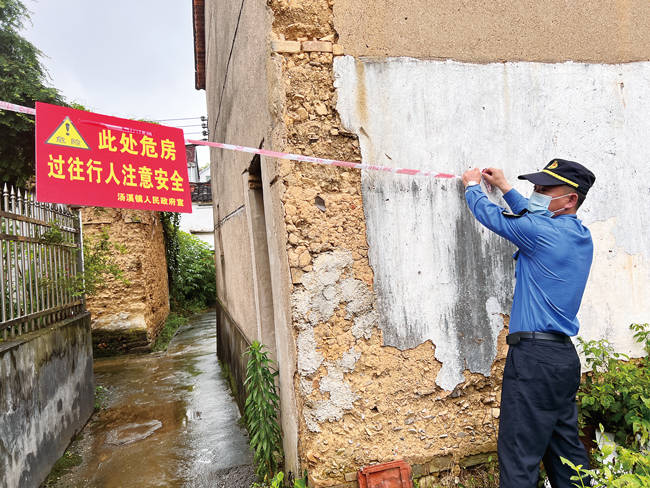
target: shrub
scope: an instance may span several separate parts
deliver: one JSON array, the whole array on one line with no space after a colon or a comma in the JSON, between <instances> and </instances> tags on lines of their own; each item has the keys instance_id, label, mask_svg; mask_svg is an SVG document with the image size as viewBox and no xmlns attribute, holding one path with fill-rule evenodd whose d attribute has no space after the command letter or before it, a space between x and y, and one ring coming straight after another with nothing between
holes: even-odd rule
<instances>
[{"instance_id":1,"label":"shrub","mask_svg":"<svg viewBox=\"0 0 650 488\"><path fill-rule=\"evenodd\" d=\"M562 462L572 468L577 473L571 478L574 486L580 488L586 488L586 479L591 476L592 482L589 486L599 488L642 488L650 486L650 454L636 451L607 443L593 454L595 469L586 469L581 465L576 466L567 459L562 458ZM601 433L605 429L600 425Z\"/></svg>"},{"instance_id":2,"label":"shrub","mask_svg":"<svg viewBox=\"0 0 650 488\"><path fill-rule=\"evenodd\" d=\"M170 264L168 262L170 277L170 301L173 310L181 310L196 311L216 303L216 276L214 258L214 253L207 244L195 237L182 231L178 231L175 238L178 246L177 254Z\"/></svg>"},{"instance_id":3,"label":"shrub","mask_svg":"<svg viewBox=\"0 0 650 488\"><path fill-rule=\"evenodd\" d=\"M578 399L580 407L581 424L604 425L605 430L613 432L617 443L628 446L638 446L647 444L650 434L650 357L647 356L637 361L631 361L627 355L614 352L610 343L605 340L587 341L577 338L585 356L587 365L592 368L578 392ZM629 327L635 332L634 337L637 342L643 344L646 352L650 352L650 332L648 324L633 324Z\"/></svg>"}]
</instances>

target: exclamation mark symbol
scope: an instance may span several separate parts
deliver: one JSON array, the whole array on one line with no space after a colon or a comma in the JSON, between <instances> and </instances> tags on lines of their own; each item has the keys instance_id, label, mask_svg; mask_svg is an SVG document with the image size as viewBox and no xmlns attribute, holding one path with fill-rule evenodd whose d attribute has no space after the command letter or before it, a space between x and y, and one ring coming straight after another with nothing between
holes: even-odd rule
<instances>
[{"instance_id":1,"label":"exclamation mark symbol","mask_svg":"<svg viewBox=\"0 0 650 488\"><path fill-rule=\"evenodd\" d=\"M70 131L70 124L66 122L65 127L66 125L66 135L69 136L70 136L69 129Z\"/></svg>"}]
</instances>

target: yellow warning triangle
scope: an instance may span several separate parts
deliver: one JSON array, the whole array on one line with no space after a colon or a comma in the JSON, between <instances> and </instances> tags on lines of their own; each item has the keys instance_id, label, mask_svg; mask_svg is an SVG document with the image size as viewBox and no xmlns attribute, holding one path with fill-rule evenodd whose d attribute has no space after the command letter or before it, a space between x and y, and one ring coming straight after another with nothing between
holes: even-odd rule
<instances>
[{"instance_id":1,"label":"yellow warning triangle","mask_svg":"<svg viewBox=\"0 0 650 488\"><path fill-rule=\"evenodd\" d=\"M58 126L52 134L45 142L48 144L70 147L80 149L91 149L89 147L79 132L74 126L69 117L66 116L62 123Z\"/></svg>"}]
</instances>

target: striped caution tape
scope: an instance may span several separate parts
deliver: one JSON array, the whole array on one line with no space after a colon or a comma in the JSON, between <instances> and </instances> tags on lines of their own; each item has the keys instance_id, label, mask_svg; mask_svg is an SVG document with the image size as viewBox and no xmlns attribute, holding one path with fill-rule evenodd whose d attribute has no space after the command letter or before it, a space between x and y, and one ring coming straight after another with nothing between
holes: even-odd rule
<instances>
[{"instance_id":1,"label":"striped caution tape","mask_svg":"<svg viewBox=\"0 0 650 488\"><path fill-rule=\"evenodd\" d=\"M315 164L384 172L396 174L413 175L444 179L449 179L460 178L457 175L446 173L405 168L384 166L372 164L360 163L314 157L290 153L281 152L230 144L197 140L186 139L186 143L190 144L213 147L231 151L250 153L274 158L305 162ZM35 109L6 102L0 100L0 109L35 115L36 113ZM136 130L125 127L114 126L110 125L112 129L121 130L128 132L133 132Z\"/></svg>"}]
</instances>

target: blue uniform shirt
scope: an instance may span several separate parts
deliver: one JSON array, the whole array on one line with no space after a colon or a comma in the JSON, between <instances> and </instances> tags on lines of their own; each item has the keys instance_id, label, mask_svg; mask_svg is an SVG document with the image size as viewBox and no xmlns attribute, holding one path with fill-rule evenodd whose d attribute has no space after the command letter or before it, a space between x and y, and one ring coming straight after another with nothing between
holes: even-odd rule
<instances>
[{"instance_id":1,"label":"blue uniform shirt","mask_svg":"<svg viewBox=\"0 0 650 488\"><path fill-rule=\"evenodd\" d=\"M514 256L517 260L515 273L516 283L509 327L510 333L522 331L533 331L557 333L573 336L578 333L579 323L576 317L582 299L593 257L593 245L590 232L574 214L551 217L551 213L527 213L520 217L507 217L502 214L503 208L492 203L477 184L467 188L465 195L469 208L478 221L492 231L515 244L519 249ZM513 189L503 196L513 213L521 213L527 206L529 200Z\"/></svg>"}]
</instances>

